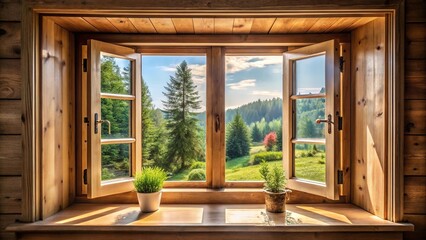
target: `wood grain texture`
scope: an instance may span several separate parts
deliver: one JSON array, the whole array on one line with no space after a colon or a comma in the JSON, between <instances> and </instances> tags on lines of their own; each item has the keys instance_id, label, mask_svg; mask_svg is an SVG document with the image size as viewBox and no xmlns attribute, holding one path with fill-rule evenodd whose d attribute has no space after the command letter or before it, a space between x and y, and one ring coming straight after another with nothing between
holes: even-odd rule
<instances>
[{"instance_id":1,"label":"wood grain texture","mask_svg":"<svg viewBox=\"0 0 426 240\"><path fill-rule=\"evenodd\" d=\"M121 33L137 33L138 31L132 23L128 18L110 18L109 16L108 21Z\"/></svg>"},{"instance_id":2,"label":"wood grain texture","mask_svg":"<svg viewBox=\"0 0 426 240\"><path fill-rule=\"evenodd\" d=\"M20 22L0 22L0 42L3 44L0 44L0 58L20 58L21 48L21 26Z\"/></svg>"},{"instance_id":3,"label":"wood grain texture","mask_svg":"<svg viewBox=\"0 0 426 240\"><path fill-rule=\"evenodd\" d=\"M268 34L272 26L276 19L277 18L254 18L250 32L252 34Z\"/></svg>"},{"instance_id":4,"label":"wood grain texture","mask_svg":"<svg viewBox=\"0 0 426 240\"><path fill-rule=\"evenodd\" d=\"M53 21L60 26L70 31L77 32L98 32L99 30L89 23L84 19L81 17L48 17L49 19Z\"/></svg>"},{"instance_id":5,"label":"wood grain texture","mask_svg":"<svg viewBox=\"0 0 426 240\"><path fill-rule=\"evenodd\" d=\"M21 100L0 100L0 134L21 134Z\"/></svg>"},{"instance_id":6,"label":"wood grain texture","mask_svg":"<svg viewBox=\"0 0 426 240\"><path fill-rule=\"evenodd\" d=\"M404 94L405 99L426 99L426 59L421 59L417 60L406 60L405 63L405 96Z\"/></svg>"},{"instance_id":7,"label":"wood grain texture","mask_svg":"<svg viewBox=\"0 0 426 240\"><path fill-rule=\"evenodd\" d=\"M172 21L177 33L192 34L194 33L194 26L192 18L172 18Z\"/></svg>"},{"instance_id":8,"label":"wood grain texture","mask_svg":"<svg viewBox=\"0 0 426 240\"><path fill-rule=\"evenodd\" d=\"M426 1L424 0L406 0L405 3L406 7L405 11L406 17L406 22L426 22Z\"/></svg>"},{"instance_id":9,"label":"wood grain texture","mask_svg":"<svg viewBox=\"0 0 426 240\"><path fill-rule=\"evenodd\" d=\"M21 216L17 214L8 214L6 215L0 215L0 239L5 240L15 240L16 238L15 233L11 232L5 232L5 229L8 225L13 224L18 220Z\"/></svg>"},{"instance_id":10,"label":"wood grain texture","mask_svg":"<svg viewBox=\"0 0 426 240\"><path fill-rule=\"evenodd\" d=\"M21 177L11 176L0 176L0 214L20 214L22 210L21 207L22 198L22 194Z\"/></svg>"},{"instance_id":11,"label":"wood grain texture","mask_svg":"<svg viewBox=\"0 0 426 240\"><path fill-rule=\"evenodd\" d=\"M405 103L405 109L404 113L405 117L405 133L408 134L426 134L426 99L424 100L407 100L403 103Z\"/></svg>"},{"instance_id":12,"label":"wood grain texture","mask_svg":"<svg viewBox=\"0 0 426 240\"><path fill-rule=\"evenodd\" d=\"M404 240L416 240L425 239L426 237L426 215L405 214L404 217L404 221L414 224L415 228L414 232L404 232Z\"/></svg>"},{"instance_id":13,"label":"wood grain texture","mask_svg":"<svg viewBox=\"0 0 426 240\"><path fill-rule=\"evenodd\" d=\"M22 168L23 164L22 157L23 157L22 152L22 140L20 135L12 136L0 135L0 176L15 175L22 175Z\"/></svg>"},{"instance_id":14,"label":"wood grain texture","mask_svg":"<svg viewBox=\"0 0 426 240\"><path fill-rule=\"evenodd\" d=\"M154 27L157 32L157 33L168 34L175 34L176 32L176 30L171 19L172 18L151 18L150 20Z\"/></svg>"},{"instance_id":15,"label":"wood grain texture","mask_svg":"<svg viewBox=\"0 0 426 240\"><path fill-rule=\"evenodd\" d=\"M419 214L426 215L426 176L406 176L404 180L404 214Z\"/></svg>"},{"instance_id":16,"label":"wood grain texture","mask_svg":"<svg viewBox=\"0 0 426 240\"><path fill-rule=\"evenodd\" d=\"M21 19L21 4L20 0L4 0L0 2L0 21L20 21Z\"/></svg>"},{"instance_id":17,"label":"wood grain texture","mask_svg":"<svg viewBox=\"0 0 426 240\"><path fill-rule=\"evenodd\" d=\"M120 31L106 18L104 17L83 17L83 19L97 29L98 31L102 32L115 33Z\"/></svg>"},{"instance_id":18,"label":"wood grain texture","mask_svg":"<svg viewBox=\"0 0 426 240\"><path fill-rule=\"evenodd\" d=\"M195 18L193 19L194 29L194 33L197 34L213 34L214 32L214 18Z\"/></svg>"},{"instance_id":19,"label":"wood grain texture","mask_svg":"<svg viewBox=\"0 0 426 240\"><path fill-rule=\"evenodd\" d=\"M233 24L233 29L232 33L235 34L246 34L250 33L252 26L253 22L253 18L235 18Z\"/></svg>"},{"instance_id":20,"label":"wood grain texture","mask_svg":"<svg viewBox=\"0 0 426 240\"><path fill-rule=\"evenodd\" d=\"M385 121L386 112L385 93L384 88L386 80L385 55L385 32L384 19L377 19L359 28L352 32L352 48L351 52L352 56L352 89L353 105L352 119L355 124L352 128L352 188L351 197L353 203L375 214L380 217L386 217L386 175L387 171L386 162L386 154L385 134L386 128Z\"/></svg>"},{"instance_id":21,"label":"wood grain texture","mask_svg":"<svg viewBox=\"0 0 426 240\"><path fill-rule=\"evenodd\" d=\"M404 162L405 160L404 169L405 175L426 175L426 136L422 135L406 135L404 139Z\"/></svg>"},{"instance_id":22,"label":"wood grain texture","mask_svg":"<svg viewBox=\"0 0 426 240\"><path fill-rule=\"evenodd\" d=\"M129 18L130 21L135 27L139 33L157 33L149 18Z\"/></svg>"},{"instance_id":23,"label":"wood grain texture","mask_svg":"<svg viewBox=\"0 0 426 240\"><path fill-rule=\"evenodd\" d=\"M43 23L42 42L42 49L44 53L42 73L41 77L42 85L42 129L42 191L43 195L42 210L42 217L45 218L68 206L73 196L69 196L70 190L70 179L74 179L69 175L74 174L74 128L75 122L73 113L74 107L73 81L71 81L73 71L73 47L70 33L49 19L44 19Z\"/></svg>"},{"instance_id":24,"label":"wood grain texture","mask_svg":"<svg viewBox=\"0 0 426 240\"><path fill-rule=\"evenodd\" d=\"M0 99L21 99L21 65L19 59L0 59Z\"/></svg>"}]
</instances>

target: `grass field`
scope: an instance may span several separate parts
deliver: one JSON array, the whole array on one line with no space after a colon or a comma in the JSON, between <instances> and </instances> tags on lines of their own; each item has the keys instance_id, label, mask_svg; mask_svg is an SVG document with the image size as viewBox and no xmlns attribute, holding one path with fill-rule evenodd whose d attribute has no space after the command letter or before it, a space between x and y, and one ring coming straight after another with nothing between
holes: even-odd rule
<instances>
[{"instance_id":1,"label":"grass field","mask_svg":"<svg viewBox=\"0 0 426 240\"><path fill-rule=\"evenodd\" d=\"M321 156L325 156L324 152L318 152L312 156L308 154L309 150L296 150L296 157L295 161L296 175L299 178L322 182L325 182L325 159ZM262 181L259 171L260 165L249 165L250 156L246 156L226 161L225 177L226 181ZM171 181L186 181L190 170L188 169L176 174L167 180ZM264 147L262 145L258 146L253 146L250 151L251 156L252 155L261 151L264 151ZM282 161L272 161L267 164L271 166L274 164L282 164Z\"/></svg>"}]
</instances>

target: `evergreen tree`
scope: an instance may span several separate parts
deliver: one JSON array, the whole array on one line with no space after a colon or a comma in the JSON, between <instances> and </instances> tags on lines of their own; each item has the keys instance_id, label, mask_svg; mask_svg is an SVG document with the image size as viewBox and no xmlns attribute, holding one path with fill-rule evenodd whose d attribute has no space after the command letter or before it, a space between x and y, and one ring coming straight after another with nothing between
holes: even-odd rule
<instances>
[{"instance_id":1,"label":"evergreen tree","mask_svg":"<svg viewBox=\"0 0 426 240\"><path fill-rule=\"evenodd\" d=\"M277 132L277 137L276 150L278 151L282 151L282 126Z\"/></svg>"},{"instance_id":2,"label":"evergreen tree","mask_svg":"<svg viewBox=\"0 0 426 240\"><path fill-rule=\"evenodd\" d=\"M250 140L248 132L248 128L239 113L237 113L232 121L228 124L226 138L226 156L231 159L235 158L249 155L250 149Z\"/></svg>"},{"instance_id":3,"label":"evergreen tree","mask_svg":"<svg viewBox=\"0 0 426 240\"><path fill-rule=\"evenodd\" d=\"M170 76L170 80L165 88L164 94L168 100L163 101L165 108L164 110L166 122L166 128L169 134L169 141L167 147L166 157L170 162L171 170L175 170L179 171L188 166L202 154L202 143L200 140L199 133L200 129L196 111L201 108L200 103L201 103L196 86L192 79L191 68L190 70L185 60L179 65L178 65L174 76Z\"/></svg>"},{"instance_id":4,"label":"evergreen tree","mask_svg":"<svg viewBox=\"0 0 426 240\"><path fill-rule=\"evenodd\" d=\"M155 159L150 158L150 153L153 143L154 124L153 121L153 110L152 99L148 88L145 81L142 78L142 92L141 96L142 112L142 157L144 165ZM158 130L157 133L158 135Z\"/></svg>"},{"instance_id":5,"label":"evergreen tree","mask_svg":"<svg viewBox=\"0 0 426 240\"><path fill-rule=\"evenodd\" d=\"M261 133L259 128L258 127L257 123L255 123L253 127L251 135L253 143L254 142L261 142L262 140L262 133Z\"/></svg>"}]
</instances>

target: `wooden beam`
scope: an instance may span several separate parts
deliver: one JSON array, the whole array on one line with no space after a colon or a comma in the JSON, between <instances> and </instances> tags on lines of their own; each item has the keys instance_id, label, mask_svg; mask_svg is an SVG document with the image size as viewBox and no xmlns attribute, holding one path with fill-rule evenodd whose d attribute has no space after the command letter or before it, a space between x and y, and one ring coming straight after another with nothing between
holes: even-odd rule
<instances>
[{"instance_id":1,"label":"wooden beam","mask_svg":"<svg viewBox=\"0 0 426 240\"><path fill-rule=\"evenodd\" d=\"M337 39L342 43L350 42L350 34L299 34L277 35L144 35L140 34L136 35L128 34L79 34L82 40L92 39L130 46L302 46L322 42L333 39Z\"/></svg>"}]
</instances>

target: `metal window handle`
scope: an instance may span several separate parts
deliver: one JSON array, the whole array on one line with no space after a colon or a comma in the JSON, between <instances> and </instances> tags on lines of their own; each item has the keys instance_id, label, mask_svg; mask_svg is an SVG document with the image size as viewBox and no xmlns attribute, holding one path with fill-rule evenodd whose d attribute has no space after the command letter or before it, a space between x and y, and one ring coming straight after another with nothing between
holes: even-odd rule
<instances>
[{"instance_id":1,"label":"metal window handle","mask_svg":"<svg viewBox=\"0 0 426 240\"><path fill-rule=\"evenodd\" d=\"M327 123L328 125L328 133L331 134L332 130L332 124L334 124L334 122L332 120L332 115L330 114L328 114L327 119L316 119L316 121L314 121L318 124L323 123Z\"/></svg>"},{"instance_id":2,"label":"metal window handle","mask_svg":"<svg viewBox=\"0 0 426 240\"><path fill-rule=\"evenodd\" d=\"M215 121L215 132L218 132L220 129L220 118L218 114L216 114Z\"/></svg>"},{"instance_id":3,"label":"metal window handle","mask_svg":"<svg viewBox=\"0 0 426 240\"><path fill-rule=\"evenodd\" d=\"M108 134L111 134L111 124L109 120L106 120L98 119L98 113L95 113L94 118L95 125L94 128L94 133L97 134L99 130L98 129L98 124L107 123L108 125Z\"/></svg>"}]
</instances>

